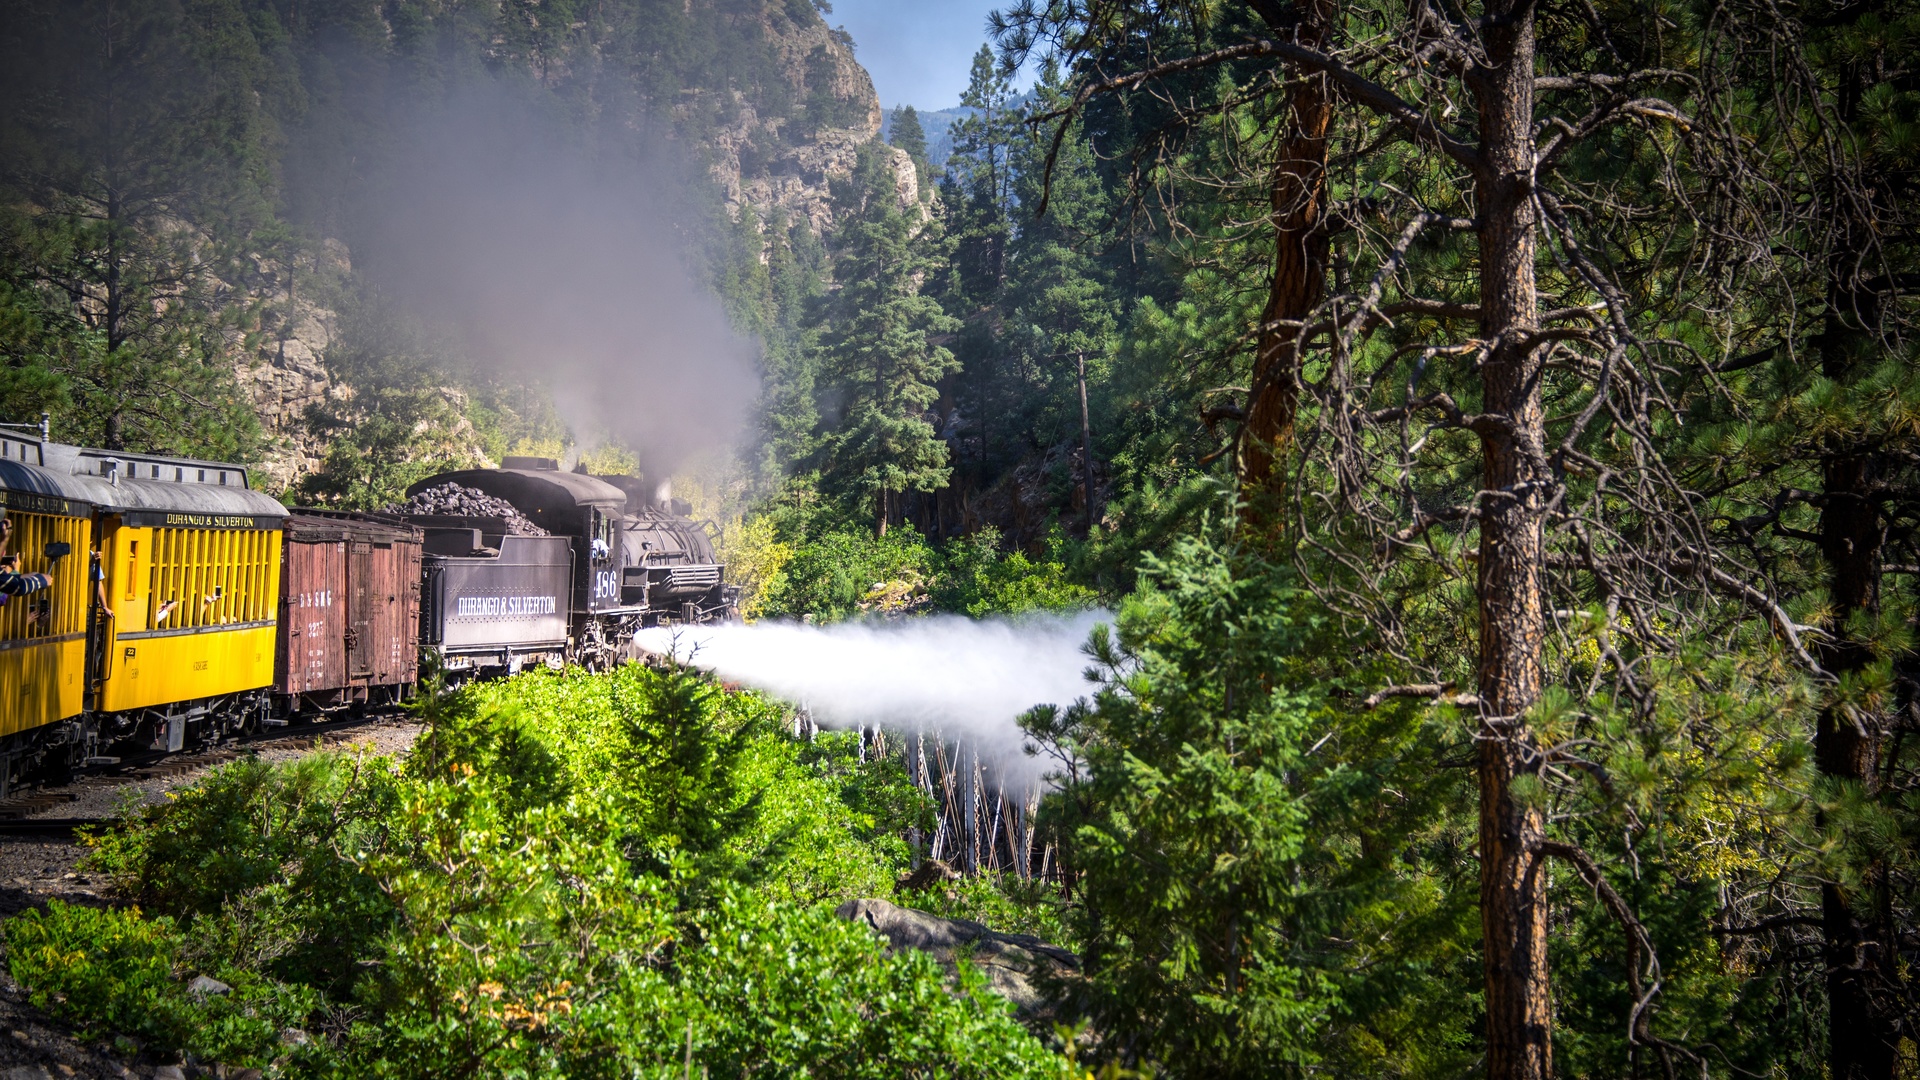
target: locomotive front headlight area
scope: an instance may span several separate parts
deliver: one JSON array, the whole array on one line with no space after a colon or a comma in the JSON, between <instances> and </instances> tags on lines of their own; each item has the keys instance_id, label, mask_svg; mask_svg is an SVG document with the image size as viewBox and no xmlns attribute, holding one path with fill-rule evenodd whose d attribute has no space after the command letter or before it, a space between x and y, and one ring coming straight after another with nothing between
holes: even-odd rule
<instances>
[{"instance_id":1,"label":"locomotive front headlight area","mask_svg":"<svg viewBox=\"0 0 1920 1080\"><path fill-rule=\"evenodd\" d=\"M381 514L289 509L253 488L243 465L82 448L54 442L43 424L39 431L0 426L0 506L7 524L0 568L0 793L29 775L59 773L130 750L170 751L221 740L252 728L396 703L411 695L425 658L457 679L514 673L530 665L607 667L635 656L634 636L645 627L729 620L737 607L705 527L686 520L684 505L643 494L659 490L635 477L597 477L561 471L552 459L508 459L505 467L429 477L416 490L454 484L483 493L519 519L409 512Z\"/></svg>"}]
</instances>

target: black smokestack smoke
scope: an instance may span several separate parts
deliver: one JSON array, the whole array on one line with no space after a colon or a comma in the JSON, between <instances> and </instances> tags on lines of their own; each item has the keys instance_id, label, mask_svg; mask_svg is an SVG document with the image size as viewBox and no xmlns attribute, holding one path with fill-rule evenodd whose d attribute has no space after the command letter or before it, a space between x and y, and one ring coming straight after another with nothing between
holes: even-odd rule
<instances>
[{"instance_id":1,"label":"black smokestack smoke","mask_svg":"<svg viewBox=\"0 0 1920 1080\"><path fill-rule=\"evenodd\" d=\"M581 135L552 115L538 114L505 89L477 84L403 124L404 137L372 171L359 218L355 260L386 295L452 337L484 373L544 387L581 440L617 439L637 453L648 470L663 475L697 451L731 444L758 392L757 346L733 331L689 250L692 213L683 175L659 147Z\"/></svg>"}]
</instances>

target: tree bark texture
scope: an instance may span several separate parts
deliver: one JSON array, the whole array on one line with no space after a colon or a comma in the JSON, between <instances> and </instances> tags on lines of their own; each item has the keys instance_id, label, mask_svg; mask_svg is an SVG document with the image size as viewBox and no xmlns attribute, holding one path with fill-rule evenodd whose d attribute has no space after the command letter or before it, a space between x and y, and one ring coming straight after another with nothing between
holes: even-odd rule
<instances>
[{"instance_id":1,"label":"tree bark texture","mask_svg":"<svg viewBox=\"0 0 1920 1080\"><path fill-rule=\"evenodd\" d=\"M1524 719L1542 688L1544 502L1551 478L1544 474L1544 416L1540 384L1543 351L1532 341L1539 325L1535 276L1537 212L1532 194L1535 146L1533 139L1534 26L1529 0L1508 0L1487 5L1487 66L1475 72L1470 83L1478 100L1484 169L1477 183L1482 337L1493 345L1481 371L1486 421L1477 426L1484 458L1477 595L1479 615L1478 693L1482 703L1479 742L1480 872L1488 1075L1495 1080L1546 1080L1552 1073L1545 867L1540 851L1546 827L1542 808L1514 797L1514 780L1538 772L1540 762Z\"/></svg>"},{"instance_id":2,"label":"tree bark texture","mask_svg":"<svg viewBox=\"0 0 1920 1080\"><path fill-rule=\"evenodd\" d=\"M1899 1028L1880 993L1898 984L1890 921L1886 916L1887 867L1878 862L1864 866L1855 887L1829 881L1822 885L1822 920L1829 1013L1829 1075L1835 1080L1893 1080L1899 1073ZM1881 555L1885 534L1881 511L1870 491L1880 471L1875 455L1864 447L1838 446L1823 461L1823 495L1819 537L1829 576L1830 625L1819 649L1821 664L1837 676L1860 672L1875 661L1870 649L1849 631L1853 616L1879 612ZM1853 250L1843 250L1833 263L1827 316L1821 337L1822 373L1842 386L1857 376L1857 366L1877 352L1878 297L1854 284L1861 260ZM1885 719L1835 704L1821 710L1816 730L1815 757L1822 776L1872 795L1879 787L1880 739Z\"/></svg>"},{"instance_id":3,"label":"tree bark texture","mask_svg":"<svg viewBox=\"0 0 1920 1080\"><path fill-rule=\"evenodd\" d=\"M1276 244L1269 296L1263 311L1244 430L1241 463L1242 492L1257 514L1273 513L1285 495L1288 457L1293 441L1297 401L1298 327L1285 325L1305 319L1322 300L1329 255L1329 238L1326 226L1327 140L1333 104L1328 81L1322 74L1295 73L1287 115L1288 130L1277 155L1269 191ZM1290 29L1296 44L1323 50L1334 18L1333 0L1307 0L1293 9L1298 19Z\"/></svg>"},{"instance_id":4,"label":"tree bark texture","mask_svg":"<svg viewBox=\"0 0 1920 1080\"><path fill-rule=\"evenodd\" d=\"M1078 389L1081 418L1081 435L1084 529L1087 536L1092 537L1095 520L1093 462L1084 352L1076 354Z\"/></svg>"}]
</instances>

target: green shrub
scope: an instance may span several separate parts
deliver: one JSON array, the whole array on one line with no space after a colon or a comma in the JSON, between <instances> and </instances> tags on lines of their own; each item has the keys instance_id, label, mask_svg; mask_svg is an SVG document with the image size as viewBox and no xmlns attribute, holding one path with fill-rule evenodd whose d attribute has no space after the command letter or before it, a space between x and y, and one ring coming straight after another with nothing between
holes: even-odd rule
<instances>
[{"instance_id":1,"label":"green shrub","mask_svg":"<svg viewBox=\"0 0 1920 1080\"><path fill-rule=\"evenodd\" d=\"M1063 555L1066 540L1056 533L1046 557L1037 560L1022 552L1001 552L998 531L989 529L935 547L911 530L897 530L880 539L866 533L835 532L795 545L780 577L768 585L758 612L770 617L810 615L823 622L842 620L868 610L922 601L936 610L973 616L1082 609L1098 603L1096 592L1072 580Z\"/></svg>"},{"instance_id":2,"label":"green shrub","mask_svg":"<svg viewBox=\"0 0 1920 1080\"><path fill-rule=\"evenodd\" d=\"M949 541L942 550L941 570L932 594L936 607L977 618L994 614L1012 615L1035 611L1066 611L1094 607L1099 598L1094 591L1069 579L1067 568L1057 555L1064 541L1056 534L1052 550L1044 561L1036 562L1020 551L1004 554L998 551L999 533L990 528L966 538Z\"/></svg>"},{"instance_id":3,"label":"green shrub","mask_svg":"<svg viewBox=\"0 0 1920 1080\"><path fill-rule=\"evenodd\" d=\"M833 532L797 545L780 578L769 585L761 611L769 617L812 615L824 623L854 616L875 585L898 581L912 590L920 590L933 575L938 556L920 535L909 530L897 530L879 539L868 533Z\"/></svg>"},{"instance_id":4,"label":"green shrub","mask_svg":"<svg viewBox=\"0 0 1920 1080\"><path fill-rule=\"evenodd\" d=\"M6 926L12 971L44 1003L101 1034L120 1033L206 1061L261 1065L282 1055L280 1028L302 1026L323 1036L282 1063L285 1076L684 1078L689 1067L717 1076L1061 1077L1066 1067L969 973L958 989L923 955L887 956L875 934L831 915L842 898L887 894L908 860L901 829L928 825L929 808L895 763L863 762L851 735L802 743L784 734L777 706L756 695L727 693L691 672L630 667L604 675L535 673L451 695L430 692L422 712L430 727L405 763L326 752L280 766L245 760L216 771L162 806L131 811L123 829L94 840L93 863L157 915L55 905ZM228 995L199 1000L185 984L203 972L233 987Z\"/></svg>"},{"instance_id":5,"label":"green shrub","mask_svg":"<svg viewBox=\"0 0 1920 1080\"><path fill-rule=\"evenodd\" d=\"M380 843L398 798L399 775L391 759L321 751L281 765L246 758L211 772L197 784L173 793L166 803L133 811L128 827L88 838L90 867L108 874L119 894L150 909L181 916L209 916L225 912L248 930L247 946L274 977L315 986L337 995L346 992L360 972L353 961L384 928L392 906L344 855Z\"/></svg>"},{"instance_id":6,"label":"green shrub","mask_svg":"<svg viewBox=\"0 0 1920 1080\"><path fill-rule=\"evenodd\" d=\"M121 910L70 905L52 899L45 910L29 910L5 924L9 966L15 978L32 989L32 1003L83 1025L82 1039L111 1034L131 1035L162 1051L184 1051L202 1059L259 1067L283 1053L280 1030L306 1024L321 996L309 988L280 983L231 962L221 952L226 941L211 919L192 920L188 930L167 916L147 920L137 908ZM195 974L207 974L231 987L226 993L200 995L188 990Z\"/></svg>"},{"instance_id":7,"label":"green shrub","mask_svg":"<svg viewBox=\"0 0 1920 1080\"><path fill-rule=\"evenodd\" d=\"M680 984L697 994L705 1023L696 1022L696 1061L717 1076L827 1076L851 1078L922 1077L980 1078L1066 1076L1065 1064L1013 1021L1009 1004L984 989L984 979L966 969L956 993L927 954L911 951L885 957L878 938L864 927L838 920L826 908L783 905L736 893L695 921L708 946L689 954L680 971Z\"/></svg>"},{"instance_id":8,"label":"green shrub","mask_svg":"<svg viewBox=\"0 0 1920 1080\"><path fill-rule=\"evenodd\" d=\"M707 871L752 881L786 899L809 901L885 895L910 856L899 833L874 812L872 788L888 766L878 762L846 768L852 746L829 737L824 744L802 744L785 735L780 708L757 694L723 693L695 674L630 665L604 675L538 672L470 689L457 711L436 725L425 752L417 751L410 766L418 773L463 762L483 776L513 776L504 760L465 748L500 745L488 729L509 725L540 744L561 773L553 783L595 806L621 809L619 827L635 849L701 855ZM835 764L825 747L848 747ZM888 798L901 803L898 776Z\"/></svg>"}]
</instances>

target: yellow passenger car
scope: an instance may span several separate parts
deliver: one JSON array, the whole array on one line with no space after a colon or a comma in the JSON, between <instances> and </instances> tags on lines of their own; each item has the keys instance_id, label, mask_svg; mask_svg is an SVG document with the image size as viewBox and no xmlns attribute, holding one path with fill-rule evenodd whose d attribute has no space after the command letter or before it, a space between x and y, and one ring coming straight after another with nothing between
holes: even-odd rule
<instances>
[{"instance_id":1,"label":"yellow passenger car","mask_svg":"<svg viewBox=\"0 0 1920 1080\"><path fill-rule=\"evenodd\" d=\"M84 705L86 642L88 620L87 557L91 515L89 506L56 496L0 488L0 505L13 528L7 553L16 556L20 572L52 574L52 587L34 594L7 598L0 608L0 738L80 715ZM71 554L54 560L46 555L50 545L64 543Z\"/></svg>"},{"instance_id":2,"label":"yellow passenger car","mask_svg":"<svg viewBox=\"0 0 1920 1080\"><path fill-rule=\"evenodd\" d=\"M276 500L250 489L246 469L236 465L73 447L0 431L0 498L7 500L19 551L26 571L52 569L55 584L17 612L0 611L0 677L0 755L12 760L61 747L75 763L95 755L115 741L133 737L178 750L192 728L207 736L263 716L274 673L281 540L286 511ZM66 542L72 554L50 565L43 555L54 538Z\"/></svg>"},{"instance_id":3,"label":"yellow passenger car","mask_svg":"<svg viewBox=\"0 0 1920 1080\"><path fill-rule=\"evenodd\" d=\"M105 515L101 547L109 612L98 708L111 714L219 697L273 685L282 518L263 515L158 512Z\"/></svg>"}]
</instances>

